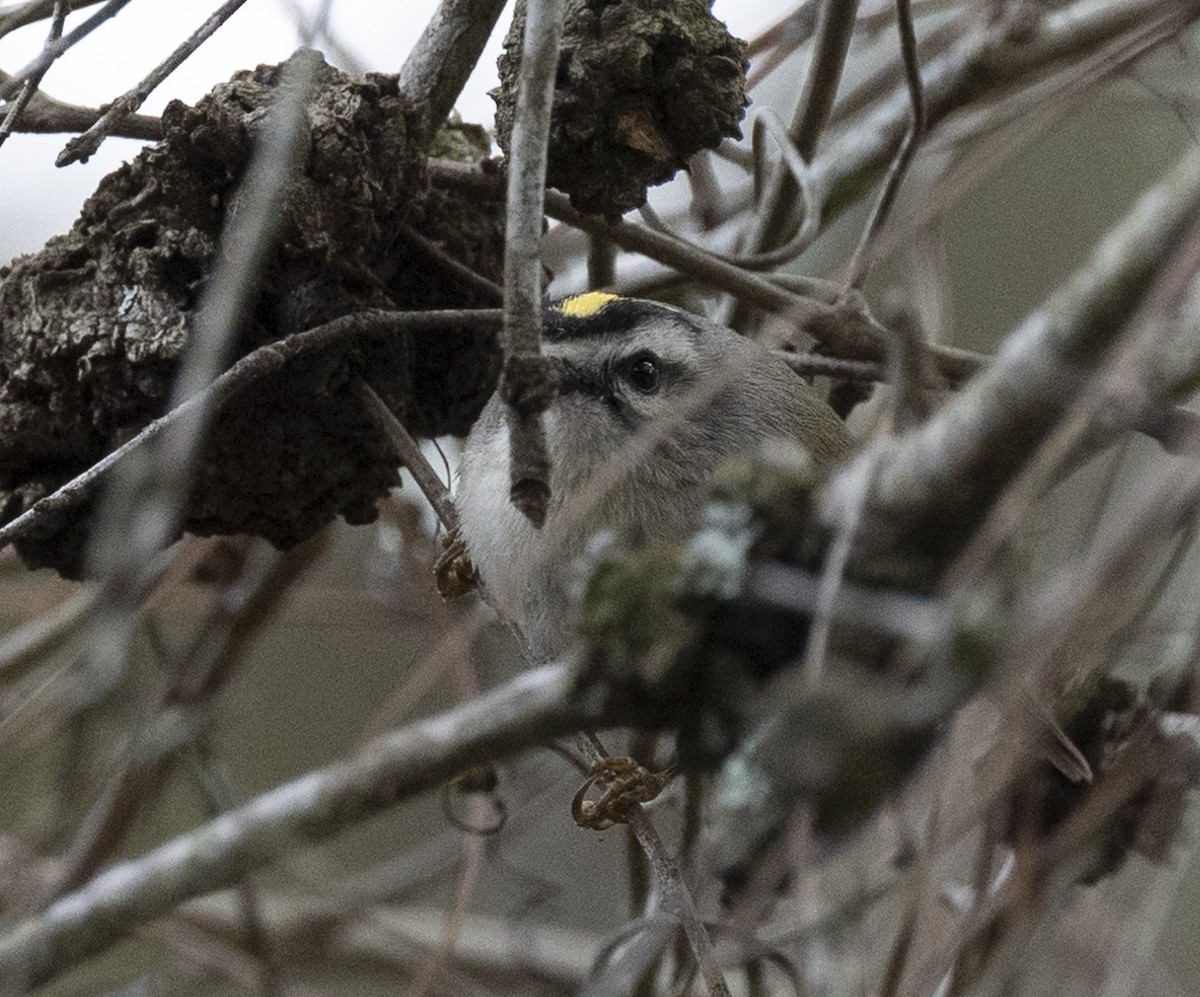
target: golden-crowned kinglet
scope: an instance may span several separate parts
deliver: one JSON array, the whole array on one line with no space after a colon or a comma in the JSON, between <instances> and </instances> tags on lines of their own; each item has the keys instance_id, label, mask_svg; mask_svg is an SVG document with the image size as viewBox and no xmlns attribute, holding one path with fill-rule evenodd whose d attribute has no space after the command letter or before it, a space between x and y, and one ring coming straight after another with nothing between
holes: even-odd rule
<instances>
[{"instance_id":1,"label":"golden-crowned kinglet","mask_svg":"<svg viewBox=\"0 0 1200 997\"><path fill-rule=\"evenodd\" d=\"M766 440L779 437L800 442L819 464L835 460L848 452L852 441L842 422L806 383L768 350L725 327L663 304L593 292L548 305L544 317L544 352L557 368L561 390L544 419L551 465L551 499L543 529L537 530L509 501L509 441L505 405L497 395L490 400L470 434L461 459L457 497L461 532L470 556L497 608L519 627L531 658L545 659L559 653L572 638L570 570L593 536L606 530L631 543L653 543L678 541L696 527L713 471L728 457L753 451Z\"/></svg>"}]
</instances>

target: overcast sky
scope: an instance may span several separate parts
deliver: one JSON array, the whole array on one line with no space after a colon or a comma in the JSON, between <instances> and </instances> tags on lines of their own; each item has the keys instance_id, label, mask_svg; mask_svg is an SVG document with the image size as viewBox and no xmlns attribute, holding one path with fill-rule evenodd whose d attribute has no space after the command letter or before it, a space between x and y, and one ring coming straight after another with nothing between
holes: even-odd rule
<instances>
[{"instance_id":1,"label":"overcast sky","mask_svg":"<svg viewBox=\"0 0 1200 997\"><path fill-rule=\"evenodd\" d=\"M129 89L209 16L219 0L133 0L120 14L74 48L47 74L42 87L55 98L94 106ZM14 135L0 150L0 261L39 247L50 236L69 228L83 200L103 175L138 152L139 143L110 138L89 164L56 169L52 163L68 136ZM192 58L153 94L144 109L157 114L169 99L193 101L238 69L284 60L298 44L294 10L313 11L318 0L250 0ZM367 69L395 72L436 7L438 0L333 0L332 33ZM715 0L714 11L740 37L747 38L794 5L780 0ZM458 104L465 119L491 124L493 104L485 92L496 83L495 63L502 31L497 32ZM42 47L45 23L21 29L0 40L0 66L11 72L28 62ZM93 12L94 8L71 15L67 30ZM507 25L511 13L506 10L500 24Z\"/></svg>"}]
</instances>

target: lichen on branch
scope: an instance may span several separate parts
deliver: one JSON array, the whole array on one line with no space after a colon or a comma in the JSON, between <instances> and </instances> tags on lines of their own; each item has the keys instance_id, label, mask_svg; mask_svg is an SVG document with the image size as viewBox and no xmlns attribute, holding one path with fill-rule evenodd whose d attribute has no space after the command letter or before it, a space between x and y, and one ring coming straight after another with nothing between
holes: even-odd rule
<instances>
[{"instance_id":1,"label":"lichen on branch","mask_svg":"<svg viewBox=\"0 0 1200 997\"><path fill-rule=\"evenodd\" d=\"M704 0L682 0L665 5L655 0L568 0L564 36L559 59L551 131L547 184L569 194L578 210L614 217L645 202L647 187L668 181L696 151L717 146L725 137L740 137L739 125L747 104L745 85L745 43L729 34ZM494 92L498 143L507 152L514 119L524 24L524 3L519 3L499 64L501 84Z\"/></svg>"}]
</instances>

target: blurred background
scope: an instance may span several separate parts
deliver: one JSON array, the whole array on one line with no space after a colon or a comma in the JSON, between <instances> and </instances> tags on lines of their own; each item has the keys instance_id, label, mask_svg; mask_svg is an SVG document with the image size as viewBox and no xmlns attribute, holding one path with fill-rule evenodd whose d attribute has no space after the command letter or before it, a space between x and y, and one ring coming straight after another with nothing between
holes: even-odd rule
<instances>
[{"instance_id":1,"label":"blurred background","mask_svg":"<svg viewBox=\"0 0 1200 997\"><path fill-rule=\"evenodd\" d=\"M423 500L411 485L397 493L374 526L332 528L314 541L311 561L247 647L237 674L215 707L215 735L228 800L238 801L339 756L399 720L448 705L515 668L512 645L478 605L443 606L432 589L431 565L439 550ZM987 351L1094 249L1095 242L1200 134L1200 43L1194 35L1155 54L1117 81L1079 91L1052 115L1026 114L1021 142L979 140L980 169L954 190L921 181L939 151L928 149L906 185L896 214L906 232L934 202L938 216L888 253L867 288L873 302L914 283L914 274L937 274L912 304L942 340ZM589 962L597 932L624 919L623 833L583 834L572 825L566 804L579 780L569 765L534 758L504 770L502 796L510 823L494 838L464 839L444 811L469 804L433 793L259 879L279 886L372 877L381 896L411 899L411 921L376 924L384 948L434 940L468 870L475 876L473 909L504 916L518 931L523 920L562 925L563 958ZM56 170L52 162L67 137L15 134L0 151L0 263L37 248L70 225L100 178L137 153L141 143L110 138L89 163ZM212 12L214 0L134 0L122 14L79 44L47 73L42 89L59 100L95 105L125 92ZM145 967L161 993L243 993L235 961L205 933L174 924L155 928L51 989L54 994L93 994L120 987ZM285 60L322 3L252 0L152 95L142 111L157 114L170 99L193 102L236 70ZM33 803L54 770L55 751L37 737L38 715L58 694L72 655L69 643L56 652L62 664L6 705L0 728L0 830L43 833L61 817L55 803ZM315 44L342 68L395 72L436 7L436 0L334 0L327 32ZM1162 896L1161 965L1185 994L1200 994L1200 867L1176 870ZM29 573L8 550L0 553L0 641L80 589L46 572ZM142 638L178 648L221 620L217 596L181 585L155 609L156 627ZM131 855L199 820L208 805L186 772L175 777L151 819L139 824L121 851ZM510 16L507 12L457 106L464 120L491 126L495 63ZM865 212L855 209L797 265L801 273L834 274L856 240ZM713 10L741 38L752 39L792 9L792 3L716 0ZM777 68L752 93L751 116L764 106L789 115L802 75L803 53ZM305 978L313 992L378 992L368 925L361 928L362 973L356 980ZM0 39L0 66L12 71L39 53L46 27L37 23ZM1034 552L1050 563L1072 544L1070 511L1047 511ZM546 244L563 262L554 291L579 291L583 279L571 233L552 232ZM267 565L273 553L235 540L208 543L204 558ZM441 665L448 640L466 641L471 669L449 674ZM688 197L685 181L654 191L651 203L665 215ZM859 74L871 65L871 45L894 46L894 35L883 31L856 53ZM1094 468L1072 485L1083 503L1110 468ZM1136 487L1137 442L1117 472L1123 487ZM458 816L486 822L494 816L475 802ZM454 464L455 442L445 440L447 468ZM1194 569L1181 598L1195 597ZM164 966L164 952L185 956Z\"/></svg>"}]
</instances>

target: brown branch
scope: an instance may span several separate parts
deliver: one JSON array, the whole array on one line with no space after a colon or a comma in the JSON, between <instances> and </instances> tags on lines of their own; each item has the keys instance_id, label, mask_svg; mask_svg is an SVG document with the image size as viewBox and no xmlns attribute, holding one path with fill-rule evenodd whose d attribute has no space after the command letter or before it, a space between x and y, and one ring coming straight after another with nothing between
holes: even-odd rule
<instances>
[{"instance_id":1,"label":"brown branch","mask_svg":"<svg viewBox=\"0 0 1200 997\"><path fill-rule=\"evenodd\" d=\"M408 470L448 532L458 529L458 515L448 489L443 484L425 458L415 440L388 406L370 386L364 383L359 388L365 401L396 451L397 456Z\"/></svg>"},{"instance_id":2,"label":"brown branch","mask_svg":"<svg viewBox=\"0 0 1200 997\"><path fill-rule=\"evenodd\" d=\"M104 112L98 109L65 103L49 97L39 91L34 93L28 105L21 114L13 129L16 133L46 134L79 132L85 130L99 120ZM161 120L156 116L135 114L124 117L111 128L109 135L137 140L156 141L162 137ZM0 114L8 114L11 103L0 104ZM0 71L0 83L13 79L9 74Z\"/></svg>"}]
</instances>

